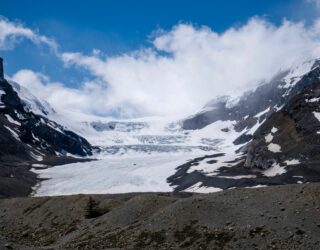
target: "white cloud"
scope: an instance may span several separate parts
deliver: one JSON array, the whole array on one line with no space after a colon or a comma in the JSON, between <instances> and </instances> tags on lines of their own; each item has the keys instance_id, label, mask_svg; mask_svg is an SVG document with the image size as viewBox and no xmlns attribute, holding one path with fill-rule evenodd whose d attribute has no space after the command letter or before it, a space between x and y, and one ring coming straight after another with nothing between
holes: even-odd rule
<instances>
[{"instance_id":1,"label":"white cloud","mask_svg":"<svg viewBox=\"0 0 320 250\"><path fill-rule=\"evenodd\" d=\"M37 44L45 44L49 46L54 52L57 52L57 45L55 41L54 40L42 35L40 35L36 32L30 29L25 27L21 24L17 22L11 22L6 19L2 17L0 17L0 50L4 50L13 49L14 46L24 38L24 39L28 39Z\"/></svg>"},{"instance_id":2,"label":"white cloud","mask_svg":"<svg viewBox=\"0 0 320 250\"><path fill-rule=\"evenodd\" d=\"M102 110L107 110L105 99L106 99L105 94L106 92L104 87L98 81L92 82L88 82L84 83L80 89L67 88L61 83L54 82L50 81L49 77L31 70L20 70L10 78L14 81L27 88L30 92L52 104L53 107L62 110L66 109L79 112L90 113L102 112Z\"/></svg>"},{"instance_id":3,"label":"white cloud","mask_svg":"<svg viewBox=\"0 0 320 250\"><path fill-rule=\"evenodd\" d=\"M237 28L231 28L220 35L207 27L198 28L191 25L181 24L174 27L168 32L162 32L154 38L152 47L131 53L104 59L96 55L88 56L78 53L62 53L62 60L68 65L74 65L86 68L95 76L104 81L108 86L104 92L106 105L103 106L111 109L118 108L126 115L128 110L139 111L139 114L176 115L185 115L193 113L208 101L216 96L220 95L240 93L249 88L269 79L281 69L285 69L298 60L304 60L312 57L319 56L319 21L313 27L307 27L303 24L284 21L282 25L278 27L258 18L253 18L246 24Z\"/></svg>"},{"instance_id":4,"label":"white cloud","mask_svg":"<svg viewBox=\"0 0 320 250\"><path fill-rule=\"evenodd\" d=\"M116 114L122 116L160 115L183 116L191 114L198 110L207 102L219 95L238 94L264 81L268 81L274 74L296 62L319 56L319 40L320 22L316 21L313 26L306 26L302 23L284 21L279 27L258 18L253 18L247 23L236 28L231 28L222 33L218 33L207 27L196 27L190 24L180 24L175 26L169 31L160 31L156 33L150 47L122 55L104 58L101 51L94 49L92 55L85 55L81 53L56 53L66 65L85 68L95 77L94 81L83 83L82 87L78 89L67 88L61 83L51 83L50 78L29 70L21 70L14 75L13 79L25 86L32 92L48 101L56 107L75 110L88 113L109 114ZM0 48L9 40L21 36L36 42L51 44L50 40L18 24L13 24L1 18L0 23ZM6 28L1 31L1 24ZM52 47L57 47L54 41Z\"/></svg>"}]
</instances>

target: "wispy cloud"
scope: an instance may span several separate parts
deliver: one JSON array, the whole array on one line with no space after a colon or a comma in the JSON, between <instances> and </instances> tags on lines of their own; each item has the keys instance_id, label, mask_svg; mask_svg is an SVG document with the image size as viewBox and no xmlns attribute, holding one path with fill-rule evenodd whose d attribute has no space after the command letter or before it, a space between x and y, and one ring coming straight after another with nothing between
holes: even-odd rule
<instances>
[{"instance_id":1,"label":"wispy cloud","mask_svg":"<svg viewBox=\"0 0 320 250\"><path fill-rule=\"evenodd\" d=\"M41 35L34 31L17 22L11 22L5 18L4 17L0 17L0 50L8 50L13 49L16 44L20 42L21 42L22 39L27 39L37 44L45 44L51 48L56 54L58 50L58 48L57 44L54 40L42 35Z\"/></svg>"}]
</instances>

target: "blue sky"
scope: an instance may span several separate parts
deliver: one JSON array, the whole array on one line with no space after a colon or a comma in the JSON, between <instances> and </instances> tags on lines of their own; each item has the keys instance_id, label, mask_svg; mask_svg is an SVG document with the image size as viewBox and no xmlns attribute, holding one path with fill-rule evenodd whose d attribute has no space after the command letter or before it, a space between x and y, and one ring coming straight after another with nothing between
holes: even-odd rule
<instances>
[{"instance_id":1,"label":"blue sky","mask_svg":"<svg viewBox=\"0 0 320 250\"><path fill-rule=\"evenodd\" d=\"M122 0L114 1L77 1L73 0L67 1L45 1L35 0L31 1L1 0L0 14L6 21L22 25L38 34L55 40L60 52L78 52L84 55L92 54L93 49L99 50L100 57L105 60L145 48L154 47L155 31L162 29L169 32L178 24L191 24L196 29L205 25L216 33L221 34L231 28L238 28L244 26L253 17L257 16L269 22L276 27L281 26L284 18L294 22L304 21L307 27L318 17L317 0L242 0L226 1L221 0L213 1L207 0L197 1L193 0L175 1L170 0L156 1L141 0L137 1ZM0 50L0 55L5 58L6 73L11 76L21 69L29 69L49 77L51 81L61 83L65 86L77 89L83 87L84 82L101 80L101 75L93 73L87 66L79 65L67 66L45 43L36 44L31 40L18 37L13 48ZM161 50L158 55L167 51Z\"/></svg>"}]
</instances>

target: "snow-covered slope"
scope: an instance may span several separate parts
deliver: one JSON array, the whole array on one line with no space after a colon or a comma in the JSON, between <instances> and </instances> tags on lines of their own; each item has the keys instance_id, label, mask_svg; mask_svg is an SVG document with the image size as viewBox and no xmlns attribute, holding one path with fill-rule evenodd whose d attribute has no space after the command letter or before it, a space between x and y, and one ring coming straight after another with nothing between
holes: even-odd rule
<instances>
[{"instance_id":1,"label":"snow-covered slope","mask_svg":"<svg viewBox=\"0 0 320 250\"><path fill-rule=\"evenodd\" d=\"M48 103L40 100L31 94L17 83L0 78L1 105L0 110L0 126L6 129L8 132L2 136L7 137L12 137L12 148L25 148L25 154L30 156L22 158L28 160L40 161L47 157L71 154L82 156L87 156L92 154L91 145L83 138L52 120L49 119L49 114L54 114L55 112ZM2 161L7 157L19 157L19 154L13 150L8 150L4 148L11 145L3 145L0 150L4 153L0 156Z\"/></svg>"},{"instance_id":2,"label":"snow-covered slope","mask_svg":"<svg viewBox=\"0 0 320 250\"><path fill-rule=\"evenodd\" d=\"M9 84L11 85L13 89L18 95L21 100L24 104L25 105L25 109L39 115L45 115L54 114L55 110L51 107L49 103L44 100L38 98L34 95L29 92L26 88L22 86L18 83L11 80L8 80Z\"/></svg>"}]
</instances>

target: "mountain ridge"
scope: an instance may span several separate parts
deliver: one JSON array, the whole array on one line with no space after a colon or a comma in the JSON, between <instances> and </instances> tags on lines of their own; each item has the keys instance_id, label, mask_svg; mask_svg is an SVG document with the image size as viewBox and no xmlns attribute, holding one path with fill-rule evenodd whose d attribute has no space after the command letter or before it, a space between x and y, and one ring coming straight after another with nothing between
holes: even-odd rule
<instances>
[{"instance_id":1,"label":"mountain ridge","mask_svg":"<svg viewBox=\"0 0 320 250\"><path fill-rule=\"evenodd\" d=\"M92 146L83 138L71 131L66 130L60 125L39 114L36 114L22 101L13 87L4 77L3 67L1 58L0 63L0 141L0 196L17 195L26 195L32 192L32 188L37 182L37 176L30 171L32 164L44 164L55 165L58 163L79 161L70 155L88 156L92 155Z\"/></svg>"}]
</instances>

